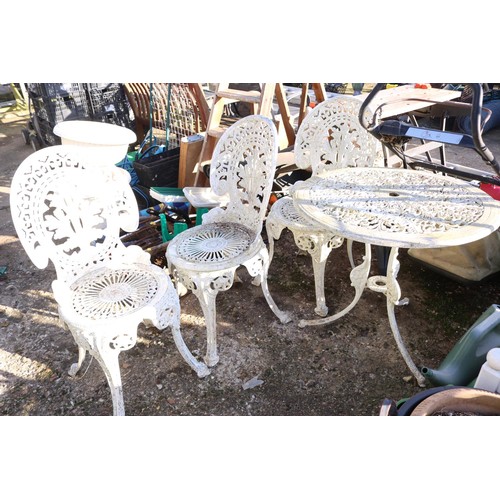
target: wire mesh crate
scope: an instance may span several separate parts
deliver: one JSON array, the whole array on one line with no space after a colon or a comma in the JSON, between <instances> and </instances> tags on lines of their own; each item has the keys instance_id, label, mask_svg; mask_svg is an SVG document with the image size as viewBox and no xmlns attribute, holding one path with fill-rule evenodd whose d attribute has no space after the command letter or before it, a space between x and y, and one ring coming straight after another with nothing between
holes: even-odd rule
<instances>
[{"instance_id":1,"label":"wire mesh crate","mask_svg":"<svg viewBox=\"0 0 500 500\"><path fill-rule=\"evenodd\" d=\"M117 83L86 83L85 85L87 89L92 90L96 89L109 91L112 90L117 90L121 88L123 84Z\"/></svg>"},{"instance_id":2,"label":"wire mesh crate","mask_svg":"<svg viewBox=\"0 0 500 500\"><path fill-rule=\"evenodd\" d=\"M27 83L27 89L30 96L37 97L62 97L85 91L84 84L78 83Z\"/></svg>"},{"instance_id":3,"label":"wire mesh crate","mask_svg":"<svg viewBox=\"0 0 500 500\"><path fill-rule=\"evenodd\" d=\"M33 106L35 112L38 117L48 122L54 126L58 123L65 120L69 119L90 118L90 111L87 100L85 91L77 91L67 95L50 97L47 96L37 97L30 96Z\"/></svg>"},{"instance_id":4,"label":"wire mesh crate","mask_svg":"<svg viewBox=\"0 0 500 500\"><path fill-rule=\"evenodd\" d=\"M131 112L130 105L124 91L123 84L115 83L28 83L27 88L32 116L31 121L26 133L32 135L34 131L38 137L36 143L38 147L60 144L60 139L52 133L52 129L59 123L66 120L90 120L101 121L115 124L129 128L133 128L133 116Z\"/></svg>"},{"instance_id":5,"label":"wire mesh crate","mask_svg":"<svg viewBox=\"0 0 500 500\"><path fill-rule=\"evenodd\" d=\"M114 124L130 128L132 127L133 118L131 115L131 109L122 84L88 84L88 95L91 111L92 119Z\"/></svg>"}]
</instances>

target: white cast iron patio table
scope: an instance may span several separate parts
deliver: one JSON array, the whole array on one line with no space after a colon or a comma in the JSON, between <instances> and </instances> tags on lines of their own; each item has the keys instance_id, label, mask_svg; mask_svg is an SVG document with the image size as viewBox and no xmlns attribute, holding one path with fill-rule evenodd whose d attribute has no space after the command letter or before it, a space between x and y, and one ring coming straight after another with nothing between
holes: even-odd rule
<instances>
[{"instance_id":1,"label":"white cast iron patio table","mask_svg":"<svg viewBox=\"0 0 500 500\"><path fill-rule=\"evenodd\" d=\"M408 304L408 299L401 300L401 291L397 279L399 268L398 254L399 248L433 248L465 244L485 237L500 227L500 203L469 182L429 171L386 168L358 168L341 168L297 183L290 190L296 208L307 217L346 238L363 243L366 249L362 264L354 268L350 274L351 283L355 290L355 297L349 305L336 314L325 318L300 321L299 326L324 325L336 320L348 313L358 302L365 288L386 294L388 318L397 345L408 367L421 387L425 386L425 379L412 360L400 335L395 316L395 305ZM391 247L386 276L369 276L371 263L371 244Z\"/></svg>"}]
</instances>

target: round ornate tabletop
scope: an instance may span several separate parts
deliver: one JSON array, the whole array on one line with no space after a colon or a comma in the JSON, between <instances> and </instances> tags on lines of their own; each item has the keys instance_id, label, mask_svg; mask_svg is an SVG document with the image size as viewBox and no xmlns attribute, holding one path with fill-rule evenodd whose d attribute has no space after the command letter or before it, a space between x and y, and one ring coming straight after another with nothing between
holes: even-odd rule
<instances>
[{"instance_id":1,"label":"round ornate tabletop","mask_svg":"<svg viewBox=\"0 0 500 500\"><path fill-rule=\"evenodd\" d=\"M422 170L375 168L348 168L340 169L296 183L291 190L295 206L302 213L331 231L359 242L392 247L410 248L415 247L441 247L465 244L485 237L500 227L500 203L471 183L457 178Z\"/></svg>"}]
</instances>

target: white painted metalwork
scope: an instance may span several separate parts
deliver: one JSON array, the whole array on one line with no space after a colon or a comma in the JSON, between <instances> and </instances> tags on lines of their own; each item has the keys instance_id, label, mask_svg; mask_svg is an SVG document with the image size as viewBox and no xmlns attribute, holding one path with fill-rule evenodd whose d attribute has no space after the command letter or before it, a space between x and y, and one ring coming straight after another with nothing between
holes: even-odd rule
<instances>
[{"instance_id":1,"label":"white painted metalwork","mask_svg":"<svg viewBox=\"0 0 500 500\"><path fill-rule=\"evenodd\" d=\"M300 320L299 326L325 325L347 314L358 302L365 288L386 294L388 318L395 341L406 364L421 386L425 386L425 380L408 353L400 333L395 316L395 306L407 304L409 299L401 299L401 292L397 277L400 267L398 256L399 248L437 248L468 243L482 238L490 234L500 226L500 203L478 188L463 180L426 171L379 168L359 168L355 170L345 168L323 174L295 184L290 190L295 207L303 216L343 237L365 243L366 254L362 264L354 268L350 274L351 283L355 290L355 297L349 305L333 316L312 320ZM370 244L391 247L386 276L369 276L371 260Z\"/></svg>"},{"instance_id":2,"label":"white painted metalwork","mask_svg":"<svg viewBox=\"0 0 500 500\"><path fill-rule=\"evenodd\" d=\"M296 136L294 151L296 165L302 169L311 168L313 176L344 167L370 167L374 165L377 151L377 140L361 126L358 117L361 104L360 99L350 96L340 96L323 102L318 105L306 116ZM324 294L324 276L327 259L332 249L342 245L344 238L309 219L305 219L295 208L289 196L284 196L274 203L266 220L266 230L268 235L270 259L274 254L274 240L278 240L284 228L291 230L298 248L309 253L312 259L315 283L316 305L315 312L320 316L326 316L328 312ZM352 255L352 242L348 240L348 255L353 268L354 262Z\"/></svg>"},{"instance_id":3,"label":"white painted metalwork","mask_svg":"<svg viewBox=\"0 0 500 500\"><path fill-rule=\"evenodd\" d=\"M269 264L269 254L261 236L263 222L267 209L275 172L278 144L276 128L270 119L257 115L250 115L238 121L226 130L218 142L211 161L210 176L211 187L216 195L230 197L226 206L214 208L204 215L202 224L189 229L176 236L168 245L166 255L170 271L176 280L197 296L205 317L207 333L207 351L205 359L208 366L214 366L219 360L216 337L216 313L215 302L218 292L231 289L237 268L245 266L256 285L260 284L267 302L280 321L286 324L291 318L277 307L268 290L267 275Z\"/></svg>"},{"instance_id":4,"label":"white painted metalwork","mask_svg":"<svg viewBox=\"0 0 500 500\"><path fill-rule=\"evenodd\" d=\"M296 208L300 207L302 215L348 238L381 246L409 248L442 247L467 243L489 235L495 230L500 213L500 203L483 191L467 181L422 170L391 169L385 168L358 168L355 172L350 169L341 169L297 183L290 189Z\"/></svg>"},{"instance_id":5,"label":"white painted metalwork","mask_svg":"<svg viewBox=\"0 0 500 500\"><path fill-rule=\"evenodd\" d=\"M151 263L149 254L137 246L125 247L119 238L121 229L132 232L138 226L138 210L135 198L126 178L116 173L118 167L110 166L102 167L87 165L81 160L81 149L75 146L53 146L35 152L20 164L12 180L10 201L13 221L20 240L29 257L39 269L46 268L51 260L55 268L57 279L53 281L52 287L63 327L70 330L79 349L78 362L71 367L70 374L75 375L81 367L87 351L97 360L105 373L111 390L114 415L125 415L121 377L118 358L121 351L129 349L136 344L138 324L142 322L160 329L171 328L176 345L186 361L203 377L208 373L208 368L193 357L183 342L180 331L180 307L178 295L166 270Z\"/></svg>"}]
</instances>

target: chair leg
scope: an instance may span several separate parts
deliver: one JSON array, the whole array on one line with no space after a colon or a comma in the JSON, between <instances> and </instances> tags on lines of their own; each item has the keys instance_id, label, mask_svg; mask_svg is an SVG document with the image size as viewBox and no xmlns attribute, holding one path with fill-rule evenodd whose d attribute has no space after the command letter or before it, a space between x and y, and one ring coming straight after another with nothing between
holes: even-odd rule
<instances>
[{"instance_id":1,"label":"chair leg","mask_svg":"<svg viewBox=\"0 0 500 500\"><path fill-rule=\"evenodd\" d=\"M186 345L182 336L179 324L171 327L172 332L175 344L177 348L181 355L193 370L197 373L198 377L202 378L210 374L210 370L208 369L207 365L196 360Z\"/></svg>"},{"instance_id":2,"label":"chair leg","mask_svg":"<svg viewBox=\"0 0 500 500\"><path fill-rule=\"evenodd\" d=\"M184 286L196 296L202 309L205 318L207 338L207 350L204 359L206 366L211 367L215 366L219 360L217 349L216 312L216 297L219 291L225 291L231 288L234 281L236 268L218 272L191 273L188 271L171 266L172 271L176 281ZM189 360L188 350L185 346L186 351L181 350L181 355L187 354L188 358L184 358L195 370L201 376L198 372L199 369L202 375L204 372L203 367L196 369ZM175 341L177 333L173 329ZM181 349L184 343L182 340ZM195 359L194 363L199 363Z\"/></svg>"},{"instance_id":3,"label":"chair leg","mask_svg":"<svg viewBox=\"0 0 500 500\"><path fill-rule=\"evenodd\" d=\"M266 247L262 242L262 247L260 251L251 261L244 263L245 266L251 276L260 277L260 283L265 298L270 308L280 321L281 323L285 324L291 321L291 318L289 314L279 309L272 297L268 289L267 278L270 261L269 254Z\"/></svg>"},{"instance_id":4,"label":"chair leg","mask_svg":"<svg viewBox=\"0 0 500 500\"><path fill-rule=\"evenodd\" d=\"M170 328L174 341L179 352L183 358L188 364L197 374L201 378L206 376L211 372L204 363L198 361L192 354L183 339L180 326L180 304L177 295L180 286L187 292L189 290L179 277L176 269L171 266L169 271L173 274L176 287L172 287L164 297L163 300L156 305L157 312L156 317L156 322L151 323L161 330Z\"/></svg>"},{"instance_id":5,"label":"chair leg","mask_svg":"<svg viewBox=\"0 0 500 500\"><path fill-rule=\"evenodd\" d=\"M117 349L113 349L102 345L97 347L97 349L93 354L103 370L106 376L111 393L113 405L113 416L125 416L125 410L124 406L123 393L120 370L118 356L121 351Z\"/></svg>"},{"instance_id":6,"label":"chair leg","mask_svg":"<svg viewBox=\"0 0 500 500\"><path fill-rule=\"evenodd\" d=\"M271 232L272 231L267 231L268 241L268 245L269 251L268 249L269 259L269 265L271 265L272 259L273 261L274 251L274 238Z\"/></svg>"},{"instance_id":7,"label":"chair leg","mask_svg":"<svg viewBox=\"0 0 500 500\"><path fill-rule=\"evenodd\" d=\"M325 271L327 259L328 254L322 258L316 259L313 255L312 258L313 270L315 286L316 306L314 310L318 316L325 317L328 313L328 308L326 304L324 286Z\"/></svg>"},{"instance_id":8,"label":"chair leg","mask_svg":"<svg viewBox=\"0 0 500 500\"><path fill-rule=\"evenodd\" d=\"M268 243L269 251L268 249L269 259L269 267L273 259L274 253L274 242L280 239L282 232L286 226L278 222L275 218L269 215L266 221L265 227Z\"/></svg>"},{"instance_id":9,"label":"chair leg","mask_svg":"<svg viewBox=\"0 0 500 500\"><path fill-rule=\"evenodd\" d=\"M328 308L326 305L324 287L325 270L327 261L332 249L337 248L342 245L344 239L340 237L329 234L318 234L316 244L310 252L313 264L313 270L315 283L316 303L315 313L324 318L328 313Z\"/></svg>"},{"instance_id":10,"label":"chair leg","mask_svg":"<svg viewBox=\"0 0 500 500\"><path fill-rule=\"evenodd\" d=\"M219 357L217 347L216 316L216 294L206 289L196 294L203 311L206 323L207 345L206 356L205 354L204 361L208 367L214 367L219 361Z\"/></svg>"},{"instance_id":11,"label":"chair leg","mask_svg":"<svg viewBox=\"0 0 500 500\"><path fill-rule=\"evenodd\" d=\"M207 349L204 361L208 367L213 367L218 363L219 359L217 348L216 309L216 297L219 291L227 291L232 285L234 280L235 268L221 273L205 273L188 276L195 286L188 286L197 297L204 314L206 324L207 342Z\"/></svg>"},{"instance_id":12,"label":"chair leg","mask_svg":"<svg viewBox=\"0 0 500 500\"><path fill-rule=\"evenodd\" d=\"M268 260L267 271L271 264L274 254L274 243L275 239L278 240L281 234L281 229L278 234L275 229L272 230L268 227L266 227L267 231L268 243ZM262 286L263 282L263 277L260 271L253 279L251 283L255 286ZM265 292L266 299L267 300Z\"/></svg>"},{"instance_id":13,"label":"chair leg","mask_svg":"<svg viewBox=\"0 0 500 500\"><path fill-rule=\"evenodd\" d=\"M89 352L96 360L104 371L111 393L113 405L113 415L118 416L124 416L125 414L120 369L118 359L119 353L123 350L129 349L134 346L136 341L137 325L131 326L129 331L117 336L108 331L85 331L72 325L67 324L68 329L70 330L76 343L77 343L79 352L78 362L72 365L69 371L70 376L74 376L80 369L87 352Z\"/></svg>"},{"instance_id":14,"label":"chair leg","mask_svg":"<svg viewBox=\"0 0 500 500\"><path fill-rule=\"evenodd\" d=\"M87 350L84 347L78 346L78 359L77 363L72 364L68 373L71 377L74 377L79 371L80 370L84 360L85 359Z\"/></svg>"},{"instance_id":15,"label":"chair leg","mask_svg":"<svg viewBox=\"0 0 500 500\"><path fill-rule=\"evenodd\" d=\"M317 315L324 317L329 313L326 304L324 289L324 282L326 263L332 249L340 247L345 239L330 233L304 233L298 231L294 233L294 239L296 244L301 250L306 251L311 256L312 260L315 287L316 305L314 310Z\"/></svg>"}]
</instances>

